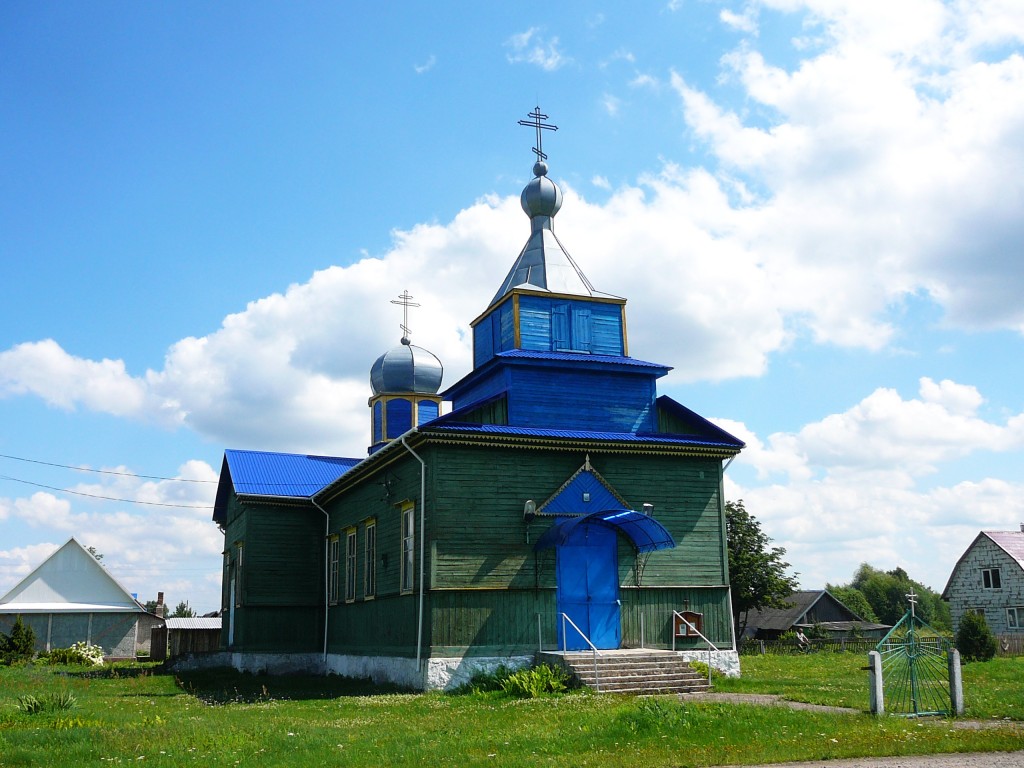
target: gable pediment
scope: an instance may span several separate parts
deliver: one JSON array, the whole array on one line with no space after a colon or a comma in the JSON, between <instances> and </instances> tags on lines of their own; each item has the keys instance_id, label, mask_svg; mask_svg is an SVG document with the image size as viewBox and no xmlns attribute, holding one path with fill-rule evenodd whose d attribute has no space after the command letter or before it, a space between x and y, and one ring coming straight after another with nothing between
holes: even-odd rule
<instances>
[{"instance_id":1,"label":"gable pediment","mask_svg":"<svg viewBox=\"0 0 1024 768\"><path fill-rule=\"evenodd\" d=\"M605 510L629 508L629 504L618 493L590 464L588 455L583 466L565 481L553 495L537 508L537 515L585 515Z\"/></svg>"}]
</instances>

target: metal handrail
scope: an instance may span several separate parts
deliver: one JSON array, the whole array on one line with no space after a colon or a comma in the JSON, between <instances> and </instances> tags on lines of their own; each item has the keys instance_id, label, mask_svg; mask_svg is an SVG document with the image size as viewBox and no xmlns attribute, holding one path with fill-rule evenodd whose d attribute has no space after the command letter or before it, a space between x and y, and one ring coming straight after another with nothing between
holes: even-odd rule
<instances>
[{"instance_id":1,"label":"metal handrail","mask_svg":"<svg viewBox=\"0 0 1024 768\"><path fill-rule=\"evenodd\" d=\"M565 624L566 620L575 629L591 648L593 655L595 690L600 693L600 687L597 657L602 655L587 636L572 620L566 613L561 612L562 622L562 649L563 653L568 653L565 632Z\"/></svg>"},{"instance_id":2,"label":"metal handrail","mask_svg":"<svg viewBox=\"0 0 1024 768\"><path fill-rule=\"evenodd\" d=\"M708 683L711 684L712 680L712 666L711 662L712 656L712 650L718 653L719 649L706 636L701 633L699 629L688 620L678 611L672 610L673 618L677 617L702 639L708 644ZM672 640L672 650L676 651L676 634L673 623Z\"/></svg>"}]
</instances>

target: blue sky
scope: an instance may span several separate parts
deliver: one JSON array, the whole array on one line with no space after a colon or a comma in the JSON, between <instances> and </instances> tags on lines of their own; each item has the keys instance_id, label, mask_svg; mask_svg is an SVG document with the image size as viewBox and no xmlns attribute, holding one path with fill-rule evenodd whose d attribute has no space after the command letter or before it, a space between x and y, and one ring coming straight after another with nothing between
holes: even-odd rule
<instances>
[{"instance_id":1,"label":"blue sky","mask_svg":"<svg viewBox=\"0 0 1024 768\"><path fill-rule=\"evenodd\" d=\"M896 567L940 590L958 556L980 529L1015 529L1024 518L1024 260L1024 12L1016 2L678 1L646 4L559 3L540 9L519 4L4 3L0 17L0 594L71 536L102 551L111 573L145 600L161 590L206 612L217 607L221 540L209 510L224 447L363 456L368 437L368 369L399 338L400 314L389 301L407 288L423 307L412 311L413 340L441 357L449 385L469 369L468 323L486 306L529 233L517 196L531 174L533 133L517 124L538 103L560 130L544 136L552 174L567 197L555 225L560 238L599 290L627 297L631 354L675 367L660 389L738 434L750 445L728 470L726 497L743 498L810 588L849 580L859 563Z\"/></svg>"}]
</instances>

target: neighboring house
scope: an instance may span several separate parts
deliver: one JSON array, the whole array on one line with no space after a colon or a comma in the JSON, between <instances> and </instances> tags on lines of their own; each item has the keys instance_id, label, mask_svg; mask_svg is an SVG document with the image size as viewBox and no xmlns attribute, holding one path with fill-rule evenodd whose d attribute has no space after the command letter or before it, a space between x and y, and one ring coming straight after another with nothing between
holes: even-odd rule
<instances>
[{"instance_id":1,"label":"neighboring house","mask_svg":"<svg viewBox=\"0 0 1024 768\"><path fill-rule=\"evenodd\" d=\"M732 672L739 671L731 620L722 488L723 464L740 452L744 443L668 397L658 396L656 382L671 368L628 356L624 299L596 291L553 233L553 219L561 204L561 193L539 161L521 199L532 233L497 293L473 323L473 371L439 395L443 367L436 357L407 338L371 366L370 455L362 459L226 450L212 519L225 531L222 642L237 668L255 670L300 669L386 679L424 689L456 685L478 670L529 662L540 648L673 648L674 611L690 611L705 636L721 649L713 663ZM705 642L693 635L676 639L676 647L693 655ZM451 402L451 412L439 417L441 400ZM638 269L623 252L623 269Z\"/></svg>"},{"instance_id":2,"label":"neighboring house","mask_svg":"<svg viewBox=\"0 0 1024 768\"><path fill-rule=\"evenodd\" d=\"M766 640L773 640L785 633L799 628L805 630L815 626L837 637L849 637L859 635L866 638L882 638L891 626L864 620L826 590L795 591L786 600L789 606L782 608L767 608L750 612L744 632L744 637Z\"/></svg>"},{"instance_id":3,"label":"neighboring house","mask_svg":"<svg viewBox=\"0 0 1024 768\"><path fill-rule=\"evenodd\" d=\"M18 615L35 632L37 651L65 648L79 641L101 646L107 659L134 659L140 646L147 647L153 618L114 577L109 574L99 561L72 537L0 599L0 631L9 633ZM140 620L143 624L144 637L140 636Z\"/></svg>"},{"instance_id":4,"label":"neighboring house","mask_svg":"<svg viewBox=\"0 0 1024 768\"><path fill-rule=\"evenodd\" d=\"M997 635L1024 634L1024 523L1019 531L984 531L980 532L955 565L941 597L949 602L954 631L958 630L961 618L968 611L983 614L990 629Z\"/></svg>"}]
</instances>

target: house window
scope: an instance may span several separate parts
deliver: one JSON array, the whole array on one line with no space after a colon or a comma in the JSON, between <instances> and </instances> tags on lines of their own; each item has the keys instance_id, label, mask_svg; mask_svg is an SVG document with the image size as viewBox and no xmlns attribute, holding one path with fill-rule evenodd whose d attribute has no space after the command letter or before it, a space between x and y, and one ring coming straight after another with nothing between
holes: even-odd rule
<instances>
[{"instance_id":1,"label":"house window","mask_svg":"<svg viewBox=\"0 0 1024 768\"><path fill-rule=\"evenodd\" d=\"M329 538L329 560L328 583L328 599L330 603L334 604L338 603L339 593L340 563L340 536L334 535Z\"/></svg>"},{"instance_id":2,"label":"house window","mask_svg":"<svg viewBox=\"0 0 1024 768\"><path fill-rule=\"evenodd\" d=\"M1001 589L1001 582L1000 571L998 568L982 569L982 574L983 588L995 590Z\"/></svg>"},{"instance_id":3,"label":"house window","mask_svg":"<svg viewBox=\"0 0 1024 768\"><path fill-rule=\"evenodd\" d=\"M375 574L376 548L376 526L375 521L370 521L366 523L364 534L364 598L368 599L375 596L376 583Z\"/></svg>"},{"instance_id":4,"label":"house window","mask_svg":"<svg viewBox=\"0 0 1024 768\"><path fill-rule=\"evenodd\" d=\"M402 550L400 583L402 592L412 592L414 581L413 577L414 571L414 537L415 507L411 502L402 506L401 518Z\"/></svg>"},{"instance_id":5,"label":"house window","mask_svg":"<svg viewBox=\"0 0 1024 768\"><path fill-rule=\"evenodd\" d=\"M346 585L345 598L346 602L351 602L355 600L356 594L357 554L357 536L355 528L347 532L346 541Z\"/></svg>"},{"instance_id":6,"label":"house window","mask_svg":"<svg viewBox=\"0 0 1024 768\"><path fill-rule=\"evenodd\" d=\"M1007 621L1007 627L1010 629L1019 630L1024 628L1024 607L1010 607L1006 609Z\"/></svg>"},{"instance_id":7,"label":"house window","mask_svg":"<svg viewBox=\"0 0 1024 768\"><path fill-rule=\"evenodd\" d=\"M985 608L971 608L966 611L972 613L981 617L985 618Z\"/></svg>"}]
</instances>

